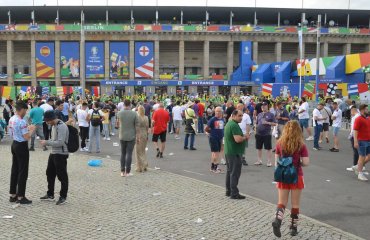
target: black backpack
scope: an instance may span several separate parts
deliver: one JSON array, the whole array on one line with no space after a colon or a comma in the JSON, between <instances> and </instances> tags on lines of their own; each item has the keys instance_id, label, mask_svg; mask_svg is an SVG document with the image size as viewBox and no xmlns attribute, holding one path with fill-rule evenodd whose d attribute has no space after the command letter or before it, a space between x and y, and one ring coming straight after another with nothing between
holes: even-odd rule
<instances>
[{"instance_id":1,"label":"black backpack","mask_svg":"<svg viewBox=\"0 0 370 240\"><path fill-rule=\"evenodd\" d=\"M93 111L91 115L91 125L95 127L100 126L102 122L101 119L101 117L99 113L99 110L97 110L93 109Z\"/></svg>"},{"instance_id":2,"label":"black backpack","mask_svg":"<svg viewBox=\"0 0 370 240\"><path fill-rule=\"evenodd\" d=\"M68 142L66 143L67 145L68 151L69 153L73 153L77 151L78 150L80 146L79 141L79 135L78 131L75 127L68 125L67 125L69 132Z\"/></svg>"}]
</instances>

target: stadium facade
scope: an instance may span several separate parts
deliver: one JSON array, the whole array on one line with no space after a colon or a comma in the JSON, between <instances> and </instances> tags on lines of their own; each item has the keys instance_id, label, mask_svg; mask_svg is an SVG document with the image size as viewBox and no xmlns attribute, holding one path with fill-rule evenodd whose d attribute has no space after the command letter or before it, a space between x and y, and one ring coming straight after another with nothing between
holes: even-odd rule
<instances>
[{"instance_id":1,"label":"stadium facade","mask_svg":"<svg viewBox=\"0 0 370 240\"><path fill-rule=\"evenodd\" d=\"M332 71L334 81L329 81L322 76L322 83L346 84L347 93L350 83L364 84L369 76L358 71L368 69L369 54L352 56L351 54L370 52L370 32L368 11L360 10L273 9L263 8L171 7L129 7L121 6L87 7L25 6L23 7L0 7L0 86L27 89L37 86L57 90L67 93L84 85L93 92L127 94L144 92L148 94L163 93L175 94L179 92L221 94L258 91L274 88L273 83L296 84L299 71L293 65L299 57L298 30L303 29L303 55L308 64L316 55L316 21L318 13L323 15L323 21L321 29L320 60L324 63L332 56L343 56L344 60L330 58L331 63L322 67L327 71ZM265 77L271 73L262 70L261 66L274 68L283 66L284 62L290 62L288 74L278 81L273 68L273 77ZM348 72L338 73L338 68L344 64L346 69L350 61L361 61ZM314 71L310 74L302 73L306 84L313 80ZM282 91L286 91L283 85L274 85ZM305 15L302 27L301 24L303 11ZM334 70L330 64L337 64Z\"/></svg>"}]
</instances>

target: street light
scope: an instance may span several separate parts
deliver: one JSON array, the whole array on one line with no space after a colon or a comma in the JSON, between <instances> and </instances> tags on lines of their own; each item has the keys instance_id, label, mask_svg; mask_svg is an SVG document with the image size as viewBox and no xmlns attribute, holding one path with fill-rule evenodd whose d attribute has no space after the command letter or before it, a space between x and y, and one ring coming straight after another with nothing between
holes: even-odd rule
<instances>
[{"instance_id":1,"label":"street light","mask_svg":"<svg viewBox=\"0 0 370 240\"><path fill-rule=\"evenodd\" d=\"M85 47L85 40L84 23L85 19L84 18L84 13L82 9L81 14L81 45L84 49ZM82 99L85 99L85 85L86 85L85 81L85 71L82 72L84 72L81 76L82 84L81 82L82 92ZM84 61L85 62L85 66L81 66L81 67L85 67L86 66L86 62ZM80 57L84 57L86 56L82 56ZM83 52L85 52L84 50Z\"/></svg>"}]
</instances>

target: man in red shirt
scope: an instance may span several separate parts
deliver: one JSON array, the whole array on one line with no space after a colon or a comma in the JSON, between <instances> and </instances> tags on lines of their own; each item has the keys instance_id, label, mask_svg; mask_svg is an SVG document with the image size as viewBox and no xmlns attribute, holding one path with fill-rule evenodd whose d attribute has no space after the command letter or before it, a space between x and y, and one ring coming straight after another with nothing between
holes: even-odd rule
<instances>
[{"instance_id":1,"label":"man in red shirt","mask_svg":"<svg viewBox=\"0 0 370 240\"><path fill-rule=\"evenodd\" d=\"M204 133L204 132L203 115L205 110L205 106L203 105L204 104L199 102L198 105L198 133Z\"/></svg>"},{"instance_id":2,"label":"man in red shirt","mask_svg":"<svg viewBox=\"0 0 370 240\"><path fill-rule=\"evenodd\" d=\"M357 117L354 123L354 137L353 135L354 141L354 147L358 149L359 157L357 166L353 166L353 169L357 175L358 172L358 179L362 181L369 181L364 175L363 170L364 165L370 160L370 118L368 115L368 105L362 104L359 108L361 116Z\"/></svg>"},{"instance_id":3,"label":"man in red shirt","mask_svg":"<svg viewBox=\"0 0 370 240\"><path fill-rule=\"evenodd\" d=\"M164 108L164 107L163 103L160 103L158 108L154 113L152 119L152 127L153 125L152 134L153 132L152 140L157 150L157 154L156 157L159 158L157 157L163 158L163 151L164 153L166 139L167 125L170 119L169 114ZM159 137L161 141L161 145L159 149L158 141Z\"/></svg>"}]
</instances>

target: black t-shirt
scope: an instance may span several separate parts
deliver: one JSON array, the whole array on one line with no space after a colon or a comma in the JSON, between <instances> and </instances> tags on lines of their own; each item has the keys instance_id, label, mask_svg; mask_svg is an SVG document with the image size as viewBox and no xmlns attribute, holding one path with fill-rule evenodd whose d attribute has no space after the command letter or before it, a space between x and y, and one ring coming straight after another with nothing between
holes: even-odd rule
<instances>
[{"instance_id":1,"label":"black t-shirt","mask_svg":"<svg viewBox=\"0 0 370 240\"><path fill-rule=\"evenodd\" d=\"M255 107L255 111L257 112L257 115L262 112L262 103L257 103Z\"/></svg>"},{"instance_id":2,"label":"black t-shirt","mask_svg":"<svg viewBox=\"0 0 370 240\"><path fill-rule=\"evenodd\" d=\"M226 121L224 122L228 122L228 120L231 116L233 112L236 108L233 106L229 107L228 107L225 112L226 114Z\"/></svg>"},{"instance_id":3,"label":"black t-shirt","mask_svg":"<svg viewBox=\"0 0 370 240\"><path fill-rule=\"evenodd\" d=\"M110 119L116 115L115 110L117 107L116 108L115 104L109 104L110 108L109 119Z\"/></svg>"}]
</instances>

